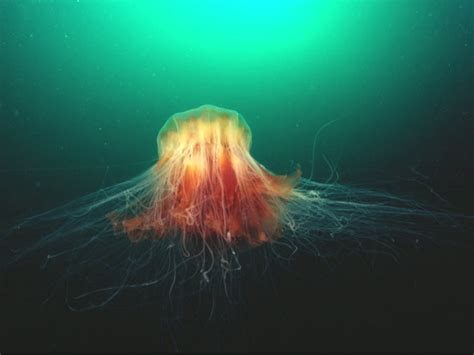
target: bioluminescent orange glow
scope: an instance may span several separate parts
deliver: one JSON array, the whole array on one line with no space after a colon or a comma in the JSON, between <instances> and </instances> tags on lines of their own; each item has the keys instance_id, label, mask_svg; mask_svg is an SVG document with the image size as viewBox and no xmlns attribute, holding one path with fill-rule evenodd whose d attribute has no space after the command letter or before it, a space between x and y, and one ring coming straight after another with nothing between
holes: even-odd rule
<instances>
[{"instance_id":1,"label":"bioluminescent orange glow","mask_svg":"<svg viewBox=\"0 0 474 355\"><path fill-rule=\"evenodd\" d=\"M159 158L153 173L156 181L152 204L138 215L121 220L111 215L115 228L122 228L134 242L145 238L162 238L179 233L184 238L191 235L205 238L222 238L229 242L244 241L253 246L281 237L281 215L285 213L286 205L300 176L299 170L292 176L277 176L268 171L251 156L249 151L252 138L250 129L245 120L238 112L209 105L205 105L198 108L171 116L159 133L157 138Z\"/></svg>"}]
</instances>

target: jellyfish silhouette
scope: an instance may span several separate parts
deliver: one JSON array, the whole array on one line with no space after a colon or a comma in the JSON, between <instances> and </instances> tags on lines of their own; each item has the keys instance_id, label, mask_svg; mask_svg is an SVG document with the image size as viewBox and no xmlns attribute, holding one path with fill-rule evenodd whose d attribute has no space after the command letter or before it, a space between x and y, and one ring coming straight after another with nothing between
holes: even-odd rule
<instances>
[{"instance_id":1,"label":"jellyfish silhouette","mask_svg":"<svg viewBox=\"0 0 474 355\"><path fill-rule=\"evenodd\" d=\"M274 175L253 159L249 152L251 141L251 131L243 117L236 112L212 106L201 107L172 116L167 122L158 135L159 160L149 176L150 182L154 186L144 204L143 197L137 200L139 207L128 217L129 209L113 211L108 215L117 231L124 231L132 241L161 238L178 237L184 247L189 239L196 236L205 242L223 246L244 243L254 246L279 238L282 218L285 214L286 204L295 194L294 186L300 175L299 170L291 177Z\"/></svg>"},{"instance_id":2,"label":"jellyfish silhouette","mask_svg":"<svg viewBox=\"0 0 474 355\"><path fill-rule=\"evenodd\" d=\"M29 218L12 228L2 242L7 243L21 242L25 233L39 236L33 243L28 239L9 256L8 263L13 264L35 253L44 257L44 268L59 262L63 281L76 285L67 288L67 303L73 309L87 309L107 305L119 295L131 290L153 289L152 298L160 289L168 294L182 289L186 283L198 284L197 290L208 285L225 284L231 274L242 272L241 255L256 250L264 250L264 255L277 259L292 256L298 250L324 256L332 248L343 245L362 250L365 241L375 241L384 247L394 237L414 240L425 236L431 227L441 224L454 225L448 214L431 210L414 200L392 195L384 192L332 183L321 183L301 177L299 168L290 176L275 175L252 157L250 151L252 139L251 130L243 117L238 112L209 105L172 115L160 131L157 140L159 156L155 164L139 176L80 198L65 205Z\"/></svg>"}]
</instances>

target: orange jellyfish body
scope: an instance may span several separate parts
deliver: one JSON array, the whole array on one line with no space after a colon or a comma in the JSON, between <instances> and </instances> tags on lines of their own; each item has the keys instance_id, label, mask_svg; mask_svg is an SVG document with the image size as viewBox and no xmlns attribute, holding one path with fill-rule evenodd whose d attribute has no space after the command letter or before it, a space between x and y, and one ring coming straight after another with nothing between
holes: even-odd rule
<instances>
[{"instance_id":1,"label":"orange jellyfish body","mask_svg":"<svg viewBox=\"0 0 474 355\"><path fill-rule=\"evenodd\" d=\"M251 245L257 245L279 238L281 226L280 221L288 201L292 195L294 186L300 176L299 169L293 176L275 176L250 156L251 130L239 112L206 105L198 108L171 116L159 133L157 138L159 159L152 173L154 192L149 204L143 207L137 215L113 221L115 226L124 231L132 241L178 235L184 238L197 236L206 240L213 239L229 243L244 242Z\"/></svg>"}]
</instances>

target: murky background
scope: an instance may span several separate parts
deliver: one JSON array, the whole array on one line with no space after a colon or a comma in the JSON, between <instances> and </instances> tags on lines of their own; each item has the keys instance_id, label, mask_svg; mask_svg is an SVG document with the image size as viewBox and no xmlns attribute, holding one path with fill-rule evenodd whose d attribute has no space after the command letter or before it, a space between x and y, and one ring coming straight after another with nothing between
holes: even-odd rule
<instances>
[{"instance_id":1,"label":"murky background","mask_svg":"<svg viewBox=\"0 0 474 355\"><path fill-rule=\"evenodd\" d=\"M268 168L280 174L291 173L299 163L307 178L314 160L315 177L323 181L331 174L326 159L336 167L340 183L374 185L437 204L447 203L454 210L472 214L473 62L473 1L216 1L66 1L4 1L0 1L0 178L2 225L136 175L157 160L156 135L169 115L208 103L236 110L245 117L253 132L252 154ZM39 270L35 274L21 273L1 279L1 327L0 350L130 350L340 350L469 350L472 321L472 255L465 249L422 245L401 254L396 262L388 255L371 259L349 256L328 262L302 259L291 270L272 272L278 292L251 284L241 286L248 299L245 312L237 321L183 321L169 325L149 310L100 311L95 313L70 313L61 302L41 308L31 290L49 281ZM313 160L313 141L318 130L331 121L317 136ZM452 235L453 240L464 240L470 236Z\"/></svg>"}]
</instances>

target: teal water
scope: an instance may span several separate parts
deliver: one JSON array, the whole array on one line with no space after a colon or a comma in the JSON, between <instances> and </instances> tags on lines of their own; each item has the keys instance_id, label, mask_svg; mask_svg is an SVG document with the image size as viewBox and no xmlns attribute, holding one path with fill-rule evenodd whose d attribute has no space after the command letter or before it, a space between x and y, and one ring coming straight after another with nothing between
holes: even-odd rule
<instances>
[{"instance_id":1,"label":"teal water","mask_svg":"<svg viewBox=\"0 0 474 355\"><path fill-rule=\"evenodd\" d=\"M446 158L442 147L460 139L467 140L469 132L458 128L470 121L472 92L472 1L390 1L386 2L302 1L280 5L255 5L246 2L243 11L217 1L196 2L110 1L2 1L1 6L1 91L2 159L8 168L124 164L156 158L156 133L171 114L209 103L239 111L247 120L254 133L253 155L278 173L291 170L291 162L302 164L304 175L309 176L313 138L320 127L336 118L341 120L325 131L317 148L318 158L322 152L338 162L341 173L358 168L387 168L396 160L406 166L418 166L426 155ZM322 176L328 172L321 158L316 165Z\"/></svg>"},{"instance_id":2,"label":"teal water","mask_svg":"<svg viewBox=\"0 0 474 355\"><path fill-rule=\"evenodd\" d=\"M277 174L292 173L298 164L307 178L313 167L316 179L379 187L472 214L474 58L473 41L474 4L471 0L349 1L186 1L0 0L0 195L2 199L2 225L32 213L42 211L105 186L131 178L152 165L157 159L156 135L170 115L206 104L235 110L243 115L253 132L252 156ZM249 305L255 316L249 315L235 342L230 331L221 330L231 349L259 349L386 350L389 343L399 350L467 349L470 317L467 311L472 310L471 255L457 251L440 250L421 255L416 254L399 268L386 265L374 275L358 264L350 264L342 274L320 280L325 289L307 290L307 283L296 284L295 295L288 291L278 298ZM94 321L107 335L105 349L123 349L127 332L113 323L123 315L117 314L106 321L57 313L64 324L63 341L53 334L62 326L37 331L47 326L44 319L15 296L5 296L5 342L12 350L25 333L44 351L59 343L58 348L69 350L68 344L77 344L81 350L88 348L75 327L82 331ZM133 318L136 326L144 316L148 329L137 327L132 333L139 340L141 332L151 338L153 317L141 314ZM215 337L194 348L191 331L184 349L209 349ZM129 349L155 349L151 343L136 341ZM349 341L341 340L348 328L354 334ZM86 332L96 345L105 340ZM1 290L13 288L6 280ZM352 300L341 295L355 292ZM25 324L34 324L25 332Z\"/></svg>"}]
</instances>

